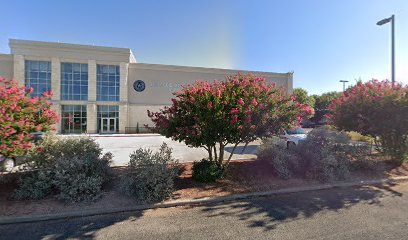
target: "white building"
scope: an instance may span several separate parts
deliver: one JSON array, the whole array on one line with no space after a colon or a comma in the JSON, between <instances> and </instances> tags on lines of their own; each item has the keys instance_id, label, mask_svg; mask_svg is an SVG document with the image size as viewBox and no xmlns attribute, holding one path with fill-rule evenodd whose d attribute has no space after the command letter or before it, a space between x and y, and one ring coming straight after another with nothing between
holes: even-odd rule
<instances>
[{"instance_id":1,"label":"white building","mask_svg":"<svg viewBox=\"0 0 408 240\"><path fill-rule=\"evenodd\" d=\"M147 110L157 110L165 105L170 105L173 92L179 90L181 86L200 80L213 81L214 79L223 80L225 76L238 73L246 73L248 71L208 68L137 63L131 49L48 42L20 40L11 39L9 43L11 54L0 54L0 76L13 78L21 84L34 89L33 95L39 95L43 92L51 90L54 94L52 98L53 106L62 119L57 125L58 132L63 133L122 133L135 131L137 125L142 132L144 124L151 124L147 114ZM269 82L273 82L291 92L293 87L293 73L252 72L253 74L266 77Z\"/></svg>"}]
</instances>

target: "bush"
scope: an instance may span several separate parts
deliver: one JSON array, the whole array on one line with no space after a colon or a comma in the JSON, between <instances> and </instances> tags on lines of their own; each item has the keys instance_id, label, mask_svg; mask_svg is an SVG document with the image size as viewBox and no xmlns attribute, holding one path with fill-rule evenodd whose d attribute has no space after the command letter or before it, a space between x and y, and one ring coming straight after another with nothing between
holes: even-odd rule
<instances>
[{"instance_id":1,"label":"bush","mask_svg":"<svg viewBox=\"0 0 408 240\"><path fill-rule=\"evenodd\" d=\"M202 182L214 182L218 179L222 177L224 170L224 168L216 163L216 162L208 160L209 159L202 159L202 160L198 162L194 162L192 170L192 178L197 181Z\"/></svg>"},{"instance_id":2,"label":"bush","mask_svg":"<svg viewBox=\"0 0 408 240\"><path fill-rule=\"evenodd\" d=\"M343 180L349 177L350 158L361 158L368 153L368 148L363 145L352 144L347 134L326 128L319 128L313 130L304 141L301 142L295 150L302 159L304 165L306 170L305 175L306 177L323 181Z\"/></svg>"},{"instance_id":3,"label":"bush","mask_svg":"<svg viewBox=\"0 0 408 240\"><path fill-rule=\"evenodd\" d=\"M63 157L68 158L82 157L99 158L102 154L102 148L95 141L90 138L84 137L76 138L78 137L73 137L59 138L54 135L50 134L45 136L36 150L31 153L30 157L31 161L34 165L31 165L31 167L40 167L44 165L49 165L56 159Z\"/></svg>"},{"instance_id":4,"label":"bush","mask_svg":"<svg viewBox=\"0 0 408 240\"><path fill-rule=\"evenodd\" d=\"M98 144L92 139L88 138L69 138L57 139L53 137L47 137L40 146L40 150L32 154L30 158L31 162L30 166L34 172L25 176L20 179L20 187L14 193L15 199L38 199L46 197L53 190L57 192L57 197L62 200L72 202L96 200L101 194L102 186L109 178L110 164L112 157L111 153L102 154L102 150Z\"/></svg>"},{"instance_id":5,"label":"bush","mask_svg":"<svg viewBox=\"0 0 408 240\"><path fill-rule=\"evenodd\" d=\"M268 140L264 140L262 144L257 151L257 156L259 160L264 160L269 161L273 168L275 174L279 177L283 179L288 179L292 177L299 172L300 165L300 161L298 155L296 154L290 149L283 148L274 144Z\"/></svg>"},{"instance_id":6,"label":"bush","mask_svg":"<svg viewBox=\"0 0 408 240\"><path fill-rule=\"evenodd\" d=\"M101 196L102 186L109 178L110 163L112 156L109 152L101 157L91 154L80 156L76 156L72 157L62 156L56 159L55 164L53 169L54 171L53 185L57 187L59 191L58 197L59 199L71 202L86 201L92 201L97 199Z\"/></svg>"},{"instance_id":7,"label":"bush","mask_svg":"<svg viewBox=\"0 0 408 240\"><path fill-rule=\"evenodd\" d=\"M257 154L259 159L270 161L275 173L282 178L287 179L295 175L311 179L315 179L324 182L338 180L343 180L349 177L350 173L350 160L363 159L368 153L368 147L364 145L356 145L351 143L348 137L345 133L339 132L325 128L317 128L310 132L305 140L301 141L294 149L290 150L283 149L276 146L269 142L265 142L260 148Z\"/></svg>"},{"instance_id":8,"label":"bush","mask_svg":"<svg viewBox=\"0 0 408 240\"><path fill-rule=\"evenodd\" d=\"M134 198L139 201L144 202L148 202L161 201L170 197L174 189L174 179L178 173L177 162L171 157L172 149L168 147L164 142L161 146L159 151L154 153L149 149L145 149L139 148L130 155L130 160L129 164L130 172L123 177L121 181L121 189L123 193Z\"/></svg>"},{"instance_id":9,"label":"bush","mask_svg":"<svg viewBox=\"0 0 408 240\"><path fill-rule=\"evenodd\" d=\"M35 171L25 175L25 176L19 179L19 188L13 192L13 198L20 200L36 199L34 200L42 199L49 195L52 190L52 175L47 171Z\"/></svg>"},{"instance_id":10,"label":"bush","mask_svg":"<svg viewBox=\"0 0 408 240\"><path fill-rule=\"evenodd\" d=\"M350 162L351 168L353 170L368 170L373 171L379 168L379 163L378 161L367 158L358 158L360 159L356 159Z\"/></svg>"}]
</instances>

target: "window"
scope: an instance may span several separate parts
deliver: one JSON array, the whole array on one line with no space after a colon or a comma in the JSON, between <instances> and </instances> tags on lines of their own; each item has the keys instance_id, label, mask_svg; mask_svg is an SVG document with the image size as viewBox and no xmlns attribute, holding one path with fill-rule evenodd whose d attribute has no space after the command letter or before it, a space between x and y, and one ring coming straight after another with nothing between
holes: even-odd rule
<instances>
[{"instance_id":1,"label":"window","mask_svg":"<svg viewBox=\"0 0 408 240\"><path fill-rule=\"evenodd\" d=\"M113 65L97 65L97 101L119 101L120 91L120 77L119 66Z\"/></svg>"},{"instance_id":2,"label":"window","mask_svg":"<svg viewBox=\"0 0 408 240\"><path fill-rule=\"evenodd\" d=\"M33 92L29 95L32 97L37 97L42 96L43 92L51 91L51 62L47 61L37 61L25 60L25 86L28 88L33 88Z\"/></svg>"},{"instance_id":3,"label":"window","mask_svg":"<svg viewBox=\"0 0 408 240\"><path fill-rule=\"evenodd\" d=\"M88 64L72 63L61 63L61 100L88 100Z\"/></svg>"},{"instance_id":4,"label":"window","mask_svg":"<svg viewBox=\"0 0 408 240\"><path fill-rule=\"evenodd\" d=\"M87 118L86 105L62 105L61 108L62 115L61 119L62 127L62 133L82 133L86 132L87 128Z\"/></svg>"},{"instance_id":5,"label":"window","mask_svg":"<svg viewBox=\"0 0 408 240\"><path fill-rule=\"evenodd\" d=\"M107 132L118 132L119 130L119 106L108 106L101 105L97 106L97 115L98 129L100 133Z\"/></svg>"}]
</instances>

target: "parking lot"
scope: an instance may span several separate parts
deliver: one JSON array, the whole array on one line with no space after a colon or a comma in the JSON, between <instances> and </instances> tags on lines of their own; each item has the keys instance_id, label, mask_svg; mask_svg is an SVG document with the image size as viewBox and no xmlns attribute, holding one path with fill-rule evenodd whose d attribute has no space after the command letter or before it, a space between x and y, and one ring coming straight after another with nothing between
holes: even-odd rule
<instances>
[{"instance_id":1,"label":"parking lot","mask_svg":"<svg viewBox=\"0 0 408 240\"><path fill-rule=\"evenodd\" d=\"M125 166L128 162L130 153L139 148L149 148L154 151L158 150L163 142L167 143L173 150L173 157L182 163L197 161L208 156L207 151L203 148L191 148L182 143L180 143L156 134L115 134L111 135L89 135L96 140L104 150L104 152L112 152L114 156L112 166ZM261 143L258 141L249 144L243 153L244 143L238 146L232 159L234 160L241 159L248 159L256 157L255 154L257 146ZM232 150L232 146L227 146L225 149L225 158L227 158ZM73 135L60 135L66 137L73 137Z\"/></svg>"}]
</instances>

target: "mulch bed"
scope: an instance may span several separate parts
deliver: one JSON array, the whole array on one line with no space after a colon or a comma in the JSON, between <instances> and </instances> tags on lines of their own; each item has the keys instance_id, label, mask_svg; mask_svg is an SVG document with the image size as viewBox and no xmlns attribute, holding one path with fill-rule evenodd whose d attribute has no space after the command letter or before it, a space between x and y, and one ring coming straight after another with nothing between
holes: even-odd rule
<instances>
[{"instance_id":1,"label":"mulch bed","mask_svg":"<svg viewBox=\"0 0 408 240\"><path fill-rule=\"evenodd\" d=\"M191 176L192 172L192 164L183 164L184 169L181 175L175 181L176 190L171 200L188 199L195 199L207 197L222 196L247 192L264 191L318 184L318 181L297 178L286 180L280 179L273 174L272 168L268 162L252 159L231 162L225 177L214 183L200 183L193 180ZM133 199L127 197L120 193L118 187L120 176L127 172L127 167L117 167L113 169L115 178L106 186L102 197L99 201L88 203L65 204L51 196L46 199L40 200L18 201L9 199L11 190L16 187L16 182L0 183L0 217L45 214L78 211L82 209L97 209L122 207L140 204ZM375 171L369 170L354 172L351 177L351 180L364 180L380 178L392 176L408 176L408 164L396 167L388 162L380 159L377 167Z\"/></svg>"}]
</instances>

